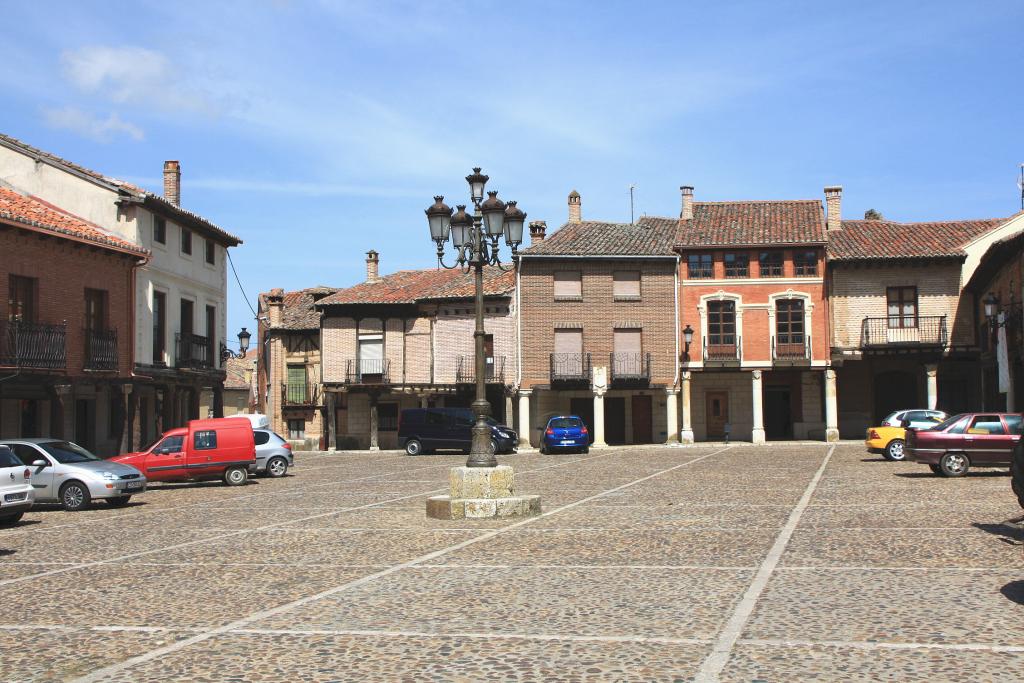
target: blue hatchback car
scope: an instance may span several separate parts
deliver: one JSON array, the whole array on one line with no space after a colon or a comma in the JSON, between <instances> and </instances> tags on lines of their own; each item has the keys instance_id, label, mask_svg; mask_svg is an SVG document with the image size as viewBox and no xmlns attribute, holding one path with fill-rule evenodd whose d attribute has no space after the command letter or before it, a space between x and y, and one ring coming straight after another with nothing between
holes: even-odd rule
<instances>
[{"instance_id":1,"label":"blue hatchback car","mask_svg":"<svg viewBox=\"0 0 1024 683\"><path fill-rule=\"evenodd\" d=\"M576 450L583 453L587 453L589 449L590 437L588 429L584 422L579 416L571 415L567 416L557 416L550 418L547 424L541 441L540 452L544 454L559 450Z\"/></svg>"}]
</instances>

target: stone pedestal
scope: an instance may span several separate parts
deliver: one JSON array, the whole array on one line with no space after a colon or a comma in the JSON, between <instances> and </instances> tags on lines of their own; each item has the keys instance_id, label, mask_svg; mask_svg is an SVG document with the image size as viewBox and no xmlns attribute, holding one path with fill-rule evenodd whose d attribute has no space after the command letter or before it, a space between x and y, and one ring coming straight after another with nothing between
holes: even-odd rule
<instances>
[{"instance_id":1,"label":"stone pedestal","mask_svg":"<svg viewBox=\"0 0 1024 683\"><path fill-rule=\"evenodd\" d=\"M504 465L492 468L455 467L450 470L450 495L432 497L427 500L426 511L428 517L439 519L460 519L529 516L540 514L540 495L515 495L513 467Z\"/></svg>"}]
</instances>

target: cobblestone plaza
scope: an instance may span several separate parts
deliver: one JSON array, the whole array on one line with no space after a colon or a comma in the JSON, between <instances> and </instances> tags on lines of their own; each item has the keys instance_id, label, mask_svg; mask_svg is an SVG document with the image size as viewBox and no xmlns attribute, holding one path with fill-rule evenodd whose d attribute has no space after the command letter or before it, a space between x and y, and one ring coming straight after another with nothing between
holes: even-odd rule
<instances>
[{"instance_id":1,"label":"cobblestone plaza","mask_svg":"<svg viewBox=\"0 0 1024 683\"><path fill-rule=\"evenodd\" d=\"M585 456L524 454L500 459L515 467L518 489L543 496L544 513L529 519L447 522L425 518L425 498L447 491L448 467L462 463L461 455L409 458L398 453L301 455L292 476L242 487L158 485L128 508L70 514L41 507L18 526L0 531L0 678L5 681L389 681L393 680L748 681L845 680L940 681L1024 681L1024 535L999 522L1019 514L1005 470L977 471L962 479L941 479L917 464L885 462L854 444L598 449Z\"/></svg>"}]
</instances>

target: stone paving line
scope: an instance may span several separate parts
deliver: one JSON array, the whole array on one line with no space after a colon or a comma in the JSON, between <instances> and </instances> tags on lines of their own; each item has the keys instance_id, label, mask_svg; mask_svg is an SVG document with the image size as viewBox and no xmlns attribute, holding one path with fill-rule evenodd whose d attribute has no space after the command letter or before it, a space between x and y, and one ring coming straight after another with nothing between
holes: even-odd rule
<instances>
[{"instance_id":1,"label":"stone paving line","mask_svg":"<svg viewBox=\"0 0 1024 683\"><path fill-rule=\"evenodd\" d=\"M766 587L805 511L835 451L834 444L828 450L820 466L807 486L801 498L793 509L787 522L780 532L744 595L733 611L721 632L716 642L694 679L695 683L716 683L728 663L733 650Z\"/></svg>"},{"instance_id":2,"label":"stone paving line","mask_svg":"<svg viewBox=\"0 0 1024 683\"><path fill-rule=\"evenodd\" d=\"M408 568L414 567L456 551L530 524L536 521L579 506L712 457L732 448L727 446L598 493L564 505L535 517L531 517L500 528L490 530L476 537L430 552L408 561L394 565L386 569L271 609L259 611L220 627L207 630L194 636L122 661L94 671L84 676L74 679L73 683L92 683L135 666L184 649L197 643L245 628L256 622L286 613L295 609L354 588L359 587Z\"/></svg>"},{"instance_id":3,"label":"stone paving line","mask_svg":"<svg viewBox=\"0 0 1024 683\"><path fill-rule=\"evenodd\" d=\"M51 570L23 576L0 580L0 587L33 579L85 568L122 562L136 558L189 547L252 533L278 529L291 525L360 510L369 509L395 502L417 498L447 491L447 486L400 496L373 503L337 509L293 520L289 520L197 539L159 548L146 550L117 557L80 563ZM536 472L586 461L590 462L613 454L610 452L602 454L564 461L531 470L526 470L522 473ZM109 520L115 523L120 517Z\"/></svg>"}]
</instances>

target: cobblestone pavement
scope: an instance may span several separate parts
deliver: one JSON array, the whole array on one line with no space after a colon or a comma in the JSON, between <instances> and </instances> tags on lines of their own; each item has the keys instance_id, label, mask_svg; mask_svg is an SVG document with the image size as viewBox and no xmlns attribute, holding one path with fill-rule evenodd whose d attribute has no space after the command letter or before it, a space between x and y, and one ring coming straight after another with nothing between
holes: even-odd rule
<instances>
[{"instance_id":1,"label":"cobblestone pavement","mask_svg":"<svg viewBox=\"0 0 1024 683\"><path fill-rule=\"evenodd\" d=\"M38 508L16 527L0 530L0 681L475 681L486 680L649 681L1024 681L1024 534L999 522L1019 513L1005 471L981 471L958 481L935 477L922 465L886 462L851 444L609 449L582 456L523 454L501 459L515 467L520 491L541 494L545 515L529 519L447 522L425 518L425 499L445 487L448 467L461 463L461 456L406 457L396 453L299 454L291 476L231 489L218 484L158 485L123 510L99 505L81 514Z\"/></svg>"}]
</instances>

